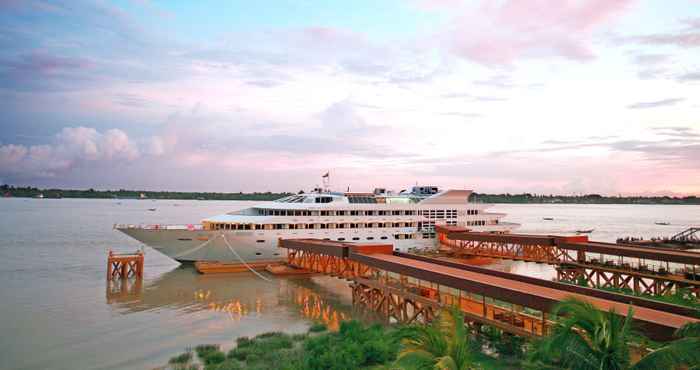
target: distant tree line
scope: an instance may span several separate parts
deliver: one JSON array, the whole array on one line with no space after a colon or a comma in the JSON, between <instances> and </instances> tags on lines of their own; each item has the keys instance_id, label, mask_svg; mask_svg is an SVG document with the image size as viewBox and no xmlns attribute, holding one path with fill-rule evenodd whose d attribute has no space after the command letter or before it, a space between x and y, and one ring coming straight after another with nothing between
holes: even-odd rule
<instances>
[{"instance_id":1,"label":"distant tree line","mask_svg":"<svg viewBox=\"0 0 700 370\"><path fill-rule=\"evenodd\" d=\"M675 197L663 196L644 197L642 196L606 196L598 194L572 195L549 195L525 193L521 194L489 194L473 193L470 200L474 202L493 203L517 203L530 204L528 203L555 204L559 203L566 204L692 204L696 205L700 204L700 199L696 196Z\"/></svg>"},{"instance_id":2,"label":"distant tree line","mask_svg":"<svg viewBox=\"0 0 700 370\"><path fill-rule=\"evenodd\" d=\"M115 190L102 190L88 189L84 190L66 189L42 189L34 187L17 187L3 184L0 188L0 195L7 197L36 197L42 194L46 198L91 198L102 199L119 198L123 199L134 198L140 198L142 194L149 199L236 200L257 200L264 201L277 199L294 194L290 192L275 193L271 192L235 193L203 192L184 192L162 191L128 190L123 189ZM574 195L549 195L525 193L519 194L491 194L473 193L469 201L487 203L502 203L543 204L547 203L554 204L558 203L567 204L689 204L700 205L700 198L696 196L675 197L663 196L648 197L636 196L605 196L598 194ZM303 190L298 192L303 195Z\"/></svg>"},{"instance_id":3,"label":"distant tree line","mask_svg":"<svg viewBox=\"0 0 700 370\"><path fill-rule=\"evenodd\" d=\"M143 197L150 199L168 199L191 200L258 200L262 201L278 199L292 194L290 193L257 192L251 193L245 193L241 192L235 193L201 192L146 191L147 190L127 190L123 189L115 190L96 190L91 188L86 190L64 189L41 189L34 187L17 187L3 184L0 188L0 193L6 197L37 197L41 194L45 198L80 198L103 199L137 199Z\"/></svg>"}]
</instances>

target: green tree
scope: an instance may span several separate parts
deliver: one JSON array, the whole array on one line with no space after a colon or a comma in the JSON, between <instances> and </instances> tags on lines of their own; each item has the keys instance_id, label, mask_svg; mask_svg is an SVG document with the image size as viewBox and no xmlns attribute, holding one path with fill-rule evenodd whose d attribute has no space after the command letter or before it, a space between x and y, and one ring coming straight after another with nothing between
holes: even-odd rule
<instances>
[{"instance_id":1,"label":"green tree","mask_svg":"<svg viewBox=\"0 0 700 370\"><path fill-rule=\"evenodd\" d=\"M630 363L630 343L640 338L632 329L633 309L630 307L626 316L620 316L613 310L605 312L598 310L590 303L573 298L569 298L558 304L552 313L558 317L549 335L536 344L527 366L538 369L549 368L579 370L626 370L673 369L684 365L695 369L700 363L700 326L696 323L689 324L677 331L678 339L648 354L635 364Z\"/></svg>"},{"instance_id":2,"label":"green tree","mask_svg":"<svg viewBox=\"0 0 700 370\"><path fill-rule=\"evenodd\" d=\"M469 337L464 324L464 315L455 307L442 310L438 317L429 325L404 327L397 332L403 346L397 357L396 364L404 368L455 370L464 370L474 368L474 350L470 345Z\"/></svg>"},{"instance_id":3,"label":"green tree","mask_svg":"<svg viewBox=\"0 0 700 370\"><path fill-rule=\"evenodd\" d=\"M534 363L551 365L562 368L579 370L590 369L603 370L620 370L629 368L630 363L629 340L633 338L631 325L633 312L630 306L626 317L619 316L614 310L606 312L598 310L590 303L573 298L569 298L556 305L552 313L558 317L552 328L549 336L545 338L539 343L532 359Z\"/></svg>"},{"instance_id":4,"label":"green tree","mask_svg":"<svg viewBox=\"0 0 700 370\"><path fill-rule=\"evenodd\" d=\"M649 353L633 366L635 370L644 370L667 369L677 368L685 366L691 369L700 369L700 322L686 323L673 334L677 339Z\"/></svg>"}]
</instances>

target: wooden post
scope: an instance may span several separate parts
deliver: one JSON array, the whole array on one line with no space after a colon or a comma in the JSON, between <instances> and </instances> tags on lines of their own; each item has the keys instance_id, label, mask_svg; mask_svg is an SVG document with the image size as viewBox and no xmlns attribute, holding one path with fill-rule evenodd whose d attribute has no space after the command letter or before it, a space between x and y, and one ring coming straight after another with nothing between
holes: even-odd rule
<instances>
[{"instance_id":1,"label":"wooden post","mask_svg":"<svg viewBox=\"0 0 700 370\"><path fill-rule=\"evenodd\" d=\"M109 250L107 266L108 267L107 272L107 278L108 280L111 279L113 270L112 269L112 257L113 253L112 250Z\"/></svg>"},{"instance_id":2,"label":"wooden post","mask_svg":"<svg viewBox=\"0 0 700 370\"><path fill-rule=\"evenodd\" d=\"M542 311L542 322L541 335L544 336L546 335L545 327L546 323L546 312L544 311Z\"/></svg>"}]
</instances>

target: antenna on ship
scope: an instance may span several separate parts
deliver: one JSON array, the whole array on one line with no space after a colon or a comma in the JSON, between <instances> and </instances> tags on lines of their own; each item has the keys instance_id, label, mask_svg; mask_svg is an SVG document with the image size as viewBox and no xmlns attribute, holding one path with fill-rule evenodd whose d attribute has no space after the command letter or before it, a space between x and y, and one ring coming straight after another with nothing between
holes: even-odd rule
<instances>
[{"instance_id":1,"label":"antenna on ship","mask_svg":"<svg viewBox=\"0 0 700 370\"><path fill-rule=\"evenodd\" d=\"M322 177L324 191L326 192L330 192L330 173L328 170Z\"/></svg>"}]
</instances>

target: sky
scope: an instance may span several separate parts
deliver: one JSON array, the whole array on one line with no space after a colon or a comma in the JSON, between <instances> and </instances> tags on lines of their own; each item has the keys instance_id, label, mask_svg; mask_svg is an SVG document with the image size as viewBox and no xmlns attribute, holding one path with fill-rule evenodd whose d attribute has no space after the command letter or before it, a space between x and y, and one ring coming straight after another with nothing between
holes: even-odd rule
<instances>
[{"instance_id":1,"label":"sky","mask_svg":"<svg viewBox=\"0 0 700 370\"><path fill-rule=\"evenodd\" d=\"M700 0L649 1L637 0L476 0L232 1L127 0L123 1L86 1L0 0L0 183L45 187L239 192L308 190L320 184L322 175L329 171L332 188L364 191L379 187L399 190L418 183L496 193L664 195L700 195Z\"/></svg>"}]
</instances>

